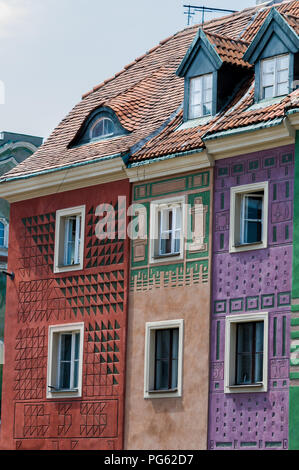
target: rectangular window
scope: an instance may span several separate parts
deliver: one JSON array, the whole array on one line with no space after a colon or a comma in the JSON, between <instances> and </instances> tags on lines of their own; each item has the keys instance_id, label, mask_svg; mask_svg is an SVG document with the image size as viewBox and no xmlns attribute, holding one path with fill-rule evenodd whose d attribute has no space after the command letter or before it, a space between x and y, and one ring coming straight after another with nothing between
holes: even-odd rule
<instances>
[{"instance_id":1,"label":"rectangular window","mask_svg":"<svg viewBox=\"0 0 299 470\"><path fill-rule=\"evenodd\" d=\"M207 74L201 76L190 79L189 98L189 119L192 119L205 116L212 114L212 90L213 74Z\"/></svg>"},{"instance_id":2,"label":"rectangular window","mask_svg":"<svg viewBox=\"0 0 299 470\"><path fill-rule=\"evenodd\" d=\"M145 366L145 389L144 394L145 398L152 398L181 396L182 390L182 359L183 337L183 320L175 320L171 321L166 321L147 323L146 326Z\"/></svg>"},{"instance_id":3,"label":"rectangular window","mask_svg":"<svg viewBox=\"0 0 299 470\"><path fill-rule=\"evenodd\" d=\"M153 201L151 204L151 222L150 226L151 230L151 262L157 262L175 256L182 257L183 253L183 235L184 201L184 197L167 200Z\"/></svg>"},{"instance_id":4,"label":"rectangular window","mask_svg":"<svg viewBox=\"0 0 299 470\"><path fill-rule=\"evenodd\" d=\"M242 231L241 236L241 244L257 243L262 241L262 224L263 220L262 216L263 212L263 199L264 195L263 191L256 194L241 194L242 201L241 220Z\"/></svg>"},{"instance_id":5,"label":"rectangular window","mask_svg":"<svg viewBox=\"0 0 299 470\"><path fill-rule=\"evenodd\" d=\"M287 54L267 59L261 60L261 99L265 99L288 94L289 92L289 55Z\"/></svg>"},{"instance_id":6,"label":"rectangular window","mask_svg":"<svg viewBox=\"0 0 299 470\"><path fill-rule=\"evenodd\" d=\"M179 331L177 327L172 329L166 329L156 330L156 336L155 341L156 345L155 356L155 381L154 390L173 390L177 389L178 359L178 341Z\"/></svg>"},{"instance_id":7,"label":"rectangular window","mask_svg":"<svg viewBox=\"0 0 299 470\"><path fill-rule=\"evenodd\" d=\"M266 391L267 387L268 351L268 312L261 312L263 313L251 314L230 315L226 317L225 348L225 393L235 393L248 391L252 390L257 391Z\"/></svg>"},{"instance_id":8,"label":"rectangular window","mask_svg":"<svg viewBox=\"0 0 299 470\"><path fill-rule=\"evenodd\" d=\"M230 252L243 251L253 249L265 248L267 245L268 207L268 182L256 183L231 188L230 209Z\"/></svg>"},{"instance_id":9,"label":"rectangular window","mask_svg":"<svg viewBox=\"0 0 299 470\"><path fill-rule=\"evenodd\" d=\"M65 217L64 221L65 229L65 234L64 257L64 265L68 266L76 264L79 264L80 243L81 225L81 215L76 215L78 216Z\"/></svg>"},{"instance_id":10,"label":"rectangular window","mask_svg":"<svg viewBox=\"0 0 299 470\"><path fill-rule=\"evenodd\" d=\"M64 272L72 270L78 270L83 268L84 233L85 217L85 206L81 206L74 208L59 210L56 213L55 245L54 266L54 272Z\"/></svg>"},{"instance_id":11,"label":"rectangular window","mask_svg":"<svg viewBox=\"0 0 299 470\"><path fill-rule=\"evenodd\" d=\"M264 327L264 322L249 322L247 323L241 323L237 324L236 339L237 346L236 347L236 385L243 385L248 384L261 383L263 378L263 349Z\"/></svg>"},{"instance_id":12,"label":"rectangular window","mask_svg":"<svg viewBox=\"0 0 299 470\"><path fill-rule=\"evenodd\" d=\"M84 331L84 323L79 323L70 325L57 325L49 327L48 371L48 384L47 397L50 398L59 395L59 397L66 396L81 396L82 378L83 339Z\"/></svg>"},{"instance_id":13,"label":"rectangular window","mask_svg":"<svg viewBox=\"0 0 299 470\"><path fill-rule=\"evenodd\" d=\"M79 355L79 351L80 333L64 333L59 335L59 348L58 371L58 389L61 390L76 389L78 386L78 377Z\"/></svg>"},{"instance_id":14,"label":"rectangular window","mask_svg":"<svg viewBox=\"0 0 299 470\"><path fill-rule=\"evenodd\" d=\"M169 254L180 254L181 224L181 214L182 210L180 206L174 206L172 207L166 208L159 210L159 255L161 256Z\"/></svg>"}]
</instances>

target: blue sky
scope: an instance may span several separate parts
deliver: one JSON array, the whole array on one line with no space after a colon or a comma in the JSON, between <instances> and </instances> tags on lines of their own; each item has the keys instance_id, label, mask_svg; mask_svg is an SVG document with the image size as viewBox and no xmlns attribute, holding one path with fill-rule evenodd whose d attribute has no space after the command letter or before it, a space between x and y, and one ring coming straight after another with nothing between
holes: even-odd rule
<instances>
[{"instance_id":1,"label":"blue sky","mask_svg":"<svg viewBox=\"0 0 299 470\"><path fill-rule=\"evenodd\" d=\"M187 25L187 18L184 14L183 4L202 5L213 7L239 10L256 5L254 0L175 0L114 0L110 2L106 0L0 0L0 81L5 85L5 103L0 105L0 130L36 135L46 138L60 121L81 98L81 95L103 80L112 76L133 60L164 39Z\"/></svg>"}]
</instances>

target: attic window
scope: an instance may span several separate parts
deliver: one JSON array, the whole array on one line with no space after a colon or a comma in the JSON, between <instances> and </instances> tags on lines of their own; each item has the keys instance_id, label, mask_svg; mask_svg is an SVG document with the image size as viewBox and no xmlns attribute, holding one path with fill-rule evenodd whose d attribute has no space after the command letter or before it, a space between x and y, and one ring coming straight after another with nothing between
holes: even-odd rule
<instances>
[{"instance_id":1,"label":"attic window","mask_svg":"<svg viewBox=\"0 0 299 470\"><path fill-rule=\"evenodd\" d=\"M95 121L95 123L91 126L90 131L90 139L101 138L112 136L114 133L114 124L113 122L110 118L104 117L101 118Z\"/></svg>"},{"instance_id":2,"label":"attic window","mask_svg":"<svg viewBox=\"0 0 299 470\"><path fill-rule=\"evenodd\" d=\"M210 73L190 79L189 105L189 119L194 119L200 117L206 116L212 114L212 78L214 74Z\"/></svg>"},{"instance_id":3,"label":"attic window","mask_svg":"<svg viewBox=\"0 0 299 470\"><path fill-rule=\"evenodd\" d=\"M262 60L261 65L261 99L265 99L285 95L289 93L289 54L285 54L271 58Z\"/></svg>"}]
</instances>

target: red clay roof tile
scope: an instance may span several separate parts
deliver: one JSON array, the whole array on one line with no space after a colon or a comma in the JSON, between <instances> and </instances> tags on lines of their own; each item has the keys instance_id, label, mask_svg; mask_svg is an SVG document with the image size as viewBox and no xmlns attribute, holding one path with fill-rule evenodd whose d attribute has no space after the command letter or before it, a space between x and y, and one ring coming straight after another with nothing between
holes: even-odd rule
<instances>
[{"instance_id":1,"label":"red clay roof tile","mask_svg":"<svg viewBox=\"0 0 299 470\"><path fill-rule=\"evenodd\" d=\"M254 101L254 91L253 80L248 80L235 95L225 109L201 126L185 129L178 129L182 121L182 107L184 92L184 80L175 73L198 31L198 25L185 29L162 41L156 46L127 66L113 77L94 87L92 91L84 94L82 99L61 122L37 152L9 172L4 177L22 176L45 170L56 169L79 162L92 161L100 157L126 152L144 140L144 145L129 158L131 163L147 160L168 154L204 148L203 136L225 130L266 121L284 116L285 110L293 106L290 95L280 102L263 108L250 107ZM224 62L237 64L243 67L250 67L242 58L248 44L254 37L271 8L259 5L225 17L212 20L204 24L204 31ZM91 112L100 106L110 106L116 113L121 123L130 134L73 148L68 147ZM298 33L299 1L293 0L274 5L294 29Z\"/></svg>"}]
</instances>

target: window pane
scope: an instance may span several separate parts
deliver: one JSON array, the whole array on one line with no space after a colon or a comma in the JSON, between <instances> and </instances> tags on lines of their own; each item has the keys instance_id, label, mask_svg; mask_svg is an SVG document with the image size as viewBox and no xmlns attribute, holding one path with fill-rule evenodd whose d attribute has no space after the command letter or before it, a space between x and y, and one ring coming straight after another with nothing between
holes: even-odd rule
<instances>
[{"instance_id":1,"label":"window pane","mask_svg":"<svg viewBox=\"0 0 299 470\"><path fill-rule=\"evenodd\" d=\"M62 335L61 336L61 350L60 355L61 361L70 361L71 359L71 355L72 339L72 335L70 334L64 334Z\"/></svg>"},{"instance_id":2,"label":"window pane","mask_svg":"<svg viewBox=\"0 0 299 470\"><path fill-rule=\"evenodd\" d=\"M181 218L182 212L181 207L177 207L176 210L176 223L174 228L177 230L177 229L181 229L182 223Z\"/></svg>"},{"instance_id":3,"label":"window pane","mask_svg":"<svg viewBox=\"0 0 299 470\"><path fill-rule=\"evenodd\" d=\"M273 97L274 91L274 87L272 86L267 86L269 87L264 87L263 90L263 97L264 99L271 98Z\"/></svg>"},{"instance_id":4,"label":"window pane","mask_svg":"<svg viewBox=\"0 0 299 470\"><path fill-rule=\"evenodd\" d=\"M251 360L252 356L250 354L247 354L243 355L238 355L237 366L237 378L236 383L239 384L248 384L252 383L251 370Z\"/></svg>"},{"instance_id":5,"label":"window pane","mask_svg":"<svg viewBox=\"0 0 299 470\"><path fill-rule=\"evenodd\" d=\"M69 217L65 219L65 244L64 263L65 265L69 265L74 264L75 250L76 225L76 218L74 217Z\"/></svg>"},{"instance_id":6,"label":"window pane","mask_svg":"<svg viewBox=\"0 0 299 470\"><path fill-rule=\"evenodd\" d=\"M178 238L180 234L178 233L180 232L176 232L177 235L175 236L177 237L174 242L174 253L179 253L180 251L180 238Z\"/></svg>"},{"instance_id":7,"label":"window pane","mask_svg":"<svg viewBox=\"0 0 299 470\"><path fill-rule=\"evenodd\" d=\"M258 352L263 352L264 346L264 323L262 322L257 322L256 325L256 344L255 351Z\"/></svg>"},{"instance_id":8,"label":"window pane","mask_svg":"<svg viewBox=\"0 0 299 470\"><path fill-rule=\"evenodd\" d=\"M263 85L264 87L273 86L274 82L274 74L264 74L263 77Z\"/></svg>"},{"instance_id":9,"label":"window pane","mask_svg":"<svg viewBox=\"0 0 299 470\"><path fill-rule=\"evenodd\" d=\"M78 375L79 365L79 361L75 361L74 364L74 374L73 387L76 388L78 387Z\"/></svg>"},{"instance_id":10,"label":"window pane","mask_svg":"<svg viewBox=\"0 0 299 470\"><path fill-rule=\"evenodd\" d=\"M263 60L262 66L263 72L264 73L274 73L275 67L275 63L274 59L270 59L272 60Z\"/></svg>"},{"instance_id":11,"label":"window pane","mask_svg":"<svg viewBox=\"0 0 299 470\"><path fill-rule=\"evenodd\" d=\"M289 85L287 81L286 83L284 83L278 84L277 88L277 92L278 96L285 95L289 93Z\"/></svg>"},{"instance_id":12,"label":"window pane","mask_svg":"<svg viewBox=\"0 0 299 470\"><path fill-rule=\"evenodd\" d=\"M192 107L195 106L200 105L201 101L201 93L194 92L190 97L190 104Z\"/></svg>"},{"instance_id":13,"label":"window pane","mask_svg":"<svg viewBox=\"0 0 299 470\"><path fill-rule=\"evenodd\" d=\"M76 333L75 336L75 357L74 355L75 360L78 360L79 358L80 339L80 333Z\"/></svg>"},{"instance_id":14,"label":"window pane","mask_svg":"<svg viewBox=\"0 0 299 470\"><path fill-rule=\"evenodd\" d=\"M155 389L158 390L173 388L177 388L178 376L178 350L179 328L160 330L155 331L156 339L155 373Z\"/></svg>"},{"instance_id":15,"label":"window pane","mask_svg":"<svg viewBox=\"0 0 299 470\"><path fill-rule=\"evenodd\" d=\"M262 211L263 201L262 197L256 196L246 196L245 205L246 205L245 210L245 218L248 219L257 220L261 220L262 218Z\"/></svg>"},{"instance_id":16,"label":"window pane","mask_svg":"<svg viewBox=\"0 0 299 470\"><path fill-rule=\"evenodd\" d=\"M263 378L263 354L261 353L255 355L255 373L254 382L262 382Z\"/></svg>"},{"instance_id":17,"label":"window pane","mask_svg":"<svg viewBox=\"0 0 299 470\"><path fill-rule=\"evenodd\" d=\"M157 359L168 358L170 353L170 330L157 330L156 335L156 357Z\"/></svg>"},{"instance_id":18,"label":"window pane","mask_svg":"<svg viewBox=\"0 0 299 470\"><path fill-rule=\"evenodd\" d=\"M92 132L92 136L93 138L98 136L102 136L104 133L104 120L101 120L93 127Z\"/></svg>"},{"instance_id":19,"label":"window pane","mask_svg":"<svg viewBox=\"0 0 299 470\"><path fill-rule=\"evenodd\" d=\"M212 113L212 108L211 103L205 103L203 106L203 114L204 116L209 115Z\"/></svg>"},{"instance_id":20,"label":"window pane","mask_svg":"<svg viewBox=\"0 0 299 470\"><path fill-rule=\"evenodd\" d=\"M59 388L67 389L70 388L70 375L71 363L69 362L61 362L60 367L60 379Z\"/></svg>"},{"instance_id":21,"label":"window pane","mask_svg":"<svg viewBox=\"0 0 299 470\"><path fill-rule=\"evenodd\" d=\"M278 70L288 69L289 67L289 55L283 55L285 56L277 57L277 66Z\"/></svg>"},{"instance_id":22,"label":"window pane","mask_svg":"<svg viewBox=\"0 0 299 470\"><path fill-rule=\"evenodd\" d=\"M158 390L166 390L170 387L168 386L169 380L169 362L165 360L160 360L156 362L156 384L155 389Z\"/></svg>"},{"instance_id":23,"label":"window pane","mask_svg":"<svg viewBox=\"0 0 299 470\"><path fill-rule=\"evenodd\" d=\"M253 329L253 324L251 323L244 323L242 324L238 324L237 329L237 352L239 353L252 352Z\"/></svg>"},{"instance_id":24,"label":"window pane","mask_svg":"<svg viewBox=\"0 0 299 470\"><path fill-rule=\"evenodd\" d=\"M213 88L212 87L212 76L213 78L212 74L208 74L204 76L204 86L205 90Z\"/></svg>"},{"instance_id":25,"label":"window pane","mask_svg":"<svg viewBox=\"0 0 299 470\"><path fill-rule=\"evenodd\" d=\"M206 90L205 90L203 99L205 103L211 103L212 101L212 90L210 89Z\"/></svg>"},{"instance_id":26,"label":"window pane","mask_svg":"<svg viewBox=\"0 0 299 470\"><path fill-rule=\"evenodd\" d=\"M190 90L192 93L201 91L202 87L202 79L201 77L197 77L190 80Z\"/></svg>"},{"instance_id":27,"label":"window pane","mask_svg":"<svg viewBox=\"0 0 299 470\"><path fill-rule=\"evenodd\" d=\"M262 239L262 226L261 222L257 221L258 222L249 221L245 221L244 234L244 243L251 243L260 242Z\"/></svg>"},{"instance_id":28,"label":"window pane","mask_svg":"<svg viewBox=\"0 0 299 470\"><path fill-rule=\"evenodd\" d=\"M201 116L201 105L198 105L190 107L189 116L190 119L194 119Z\"/></svg>"},{"instance_id":29,"label":"window pane","mask_svg":"<svg viewBox=\"0 0 299 470\"><path fill-rule=\"evenodd\" d=\"M289 76L288 71L288 69L285 70L281 71L280 70L277 74L277 80L279 84L284 82L287 83L288 81Z\"/></svg>"},{"instance_id":30,"label":"window pane","mask_svg":"<svg viewBox=\"0 0 299 470\"><path fill-rule=\"evenodd\" d=\"M179 329L177 328L175 329L173 329L172 332L173 337L172 340L172 358L174 359L178 359L178 345L179 333Z\"/></svg>"},{"instance_id":31,"label":"window pane","mask_svg":"<svg viewBox=\"0 0 299 470\"><path fill-rule=\"evenodd\" d=\"M169 368L170 346L170 330L156 330L156 365L155 388L158 390L164 389L168 389L169 381Z\"/></svg>"}]
</instances>

